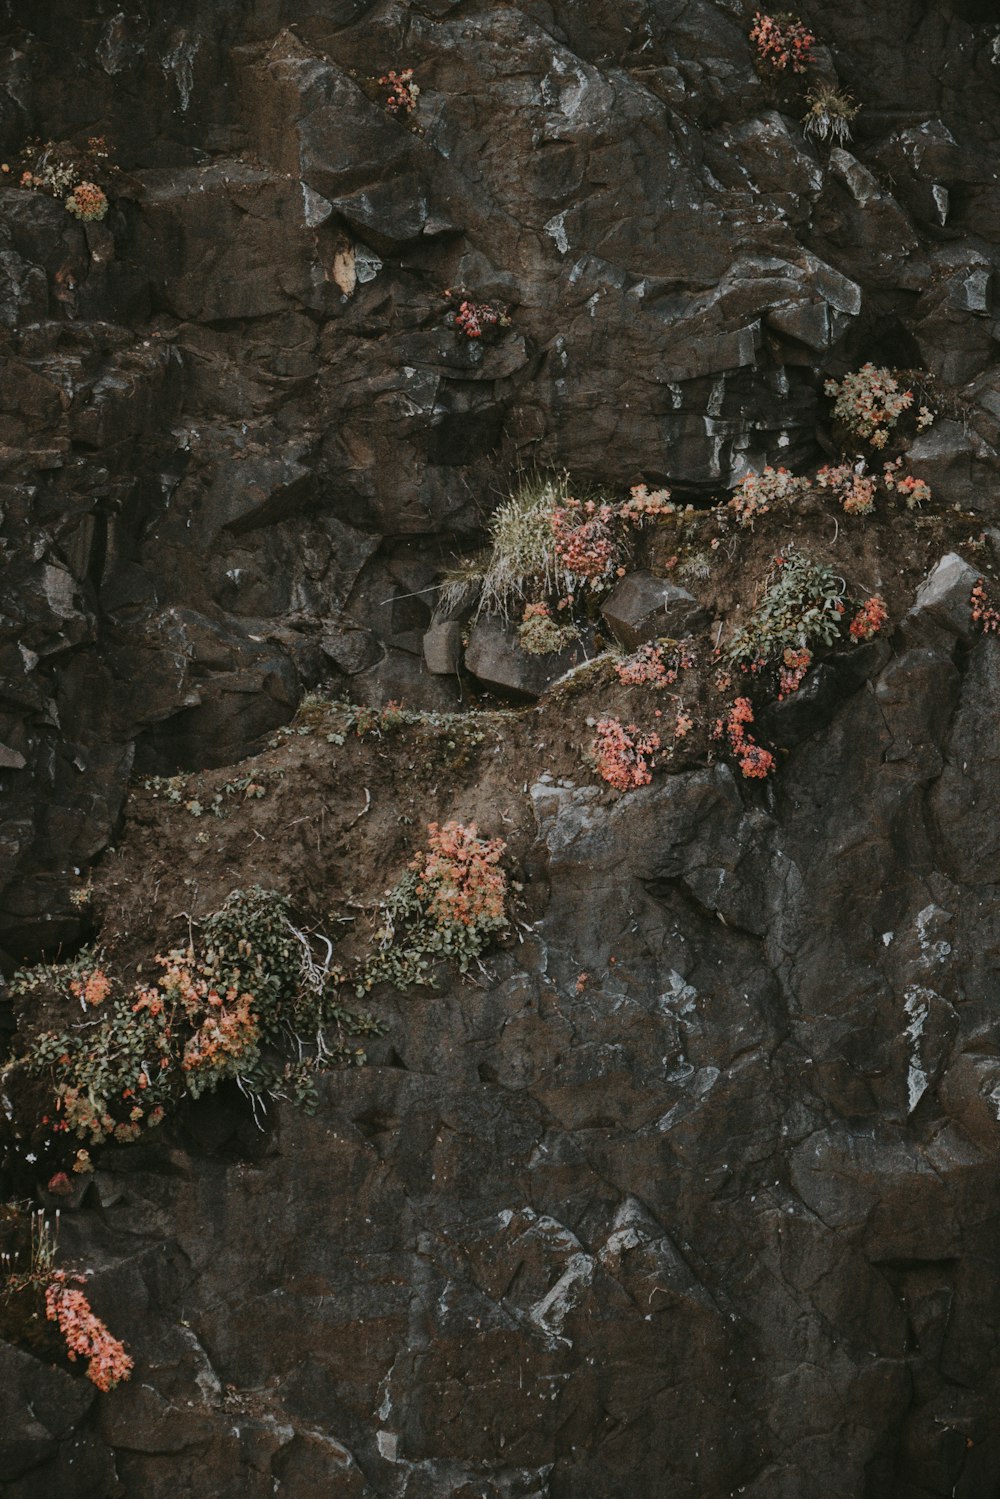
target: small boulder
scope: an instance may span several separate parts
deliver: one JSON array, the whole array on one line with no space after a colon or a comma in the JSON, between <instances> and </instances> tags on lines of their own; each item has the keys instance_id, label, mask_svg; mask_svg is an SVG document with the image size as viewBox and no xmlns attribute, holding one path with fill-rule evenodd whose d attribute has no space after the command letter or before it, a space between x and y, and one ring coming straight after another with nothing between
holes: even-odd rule
<instances>
[{"instance_id":1,"label":"small boulder","mask_svg":"<svg viewBox=\"0 0 1000 1499\"><path fill-rule=\"evenodd\" d=\"M477 621L471 631L465 657L467 669L484 685L496 691L522 698L537 698L566 672L588 658L584 642L579 640L560 652L541 655L527 654L520 646L516 627L495 616L484 616Z\"/></svg>"},{"instance_id":2,"label":"small boulder","mask_svg":"<svg viewBox=\"0 0 1000 1499\"><path fill-rule=\"evenodd\" d=\"M617 641L625 650L634 650L643 643L665 636L676 638L692 635L705 628L710 622L708 611L687 591L645 570L628 573L614 589L602 607L603 618Z\"/></svg>"},{"instance_id":3,"label":"small boulder","mask_svg":"<svg viewBox=\"0 0 1000 1499\"><path fill-rule=\"evenodd\" d=\"M908 622L921 623L928 621L967 641L972 640L977 628L971 616L971 592L981 573L956 553L948 553L940 560L918 589L914 604L908 615Z\"/></svg>"},{"instance_id":4,"label":"small boulder","mask_svg":"<svg viewBox=\"0 0 1000 1499\"><path fill-rule=\"evenodd\" d=\"M457 621L452 620L432 624L423 635L423 658L428 671L435 675L451 675L457 673L460 667L462 654L462 627Z\"/></svg>"}]
</instances>

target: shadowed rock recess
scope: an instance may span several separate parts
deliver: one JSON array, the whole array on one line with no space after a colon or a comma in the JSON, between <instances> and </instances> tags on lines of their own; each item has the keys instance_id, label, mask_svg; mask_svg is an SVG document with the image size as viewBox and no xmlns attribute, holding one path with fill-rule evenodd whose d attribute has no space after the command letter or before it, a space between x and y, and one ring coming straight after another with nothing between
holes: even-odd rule
<instances>
[{"instance_id":1,"label":"shadowed rock recess","mask_svg":"<svg viewBox=\"0 0 1000 1499\"><path fill-rule=\"evenodd\" d=\"M59 1262L92 1269L93 1302L136 1359L134 1378L107 1394L30 1342L0 1342L0 1496L9 1499L944 1499L1000 1496L1000 865L1000 639L971 620L968 595L1000 553L1000 341L992 294L1000 250L1000 19L988 0L802 0L799 14L818 38L812 78L845 88L862 108L839 145L803 133L806 82L757 67L744 0L161 0L0 0L0 968L99 942L131 966L175 944L239 883L280 887L313 919L389 885L429 820L461 815L510 838L522 900L508 938L469 974L397 995L385 984L367 999L385 1027L361 1067L322 1074L315 1114L278 1103L259 1132L236 1093L203 1099L159 1138L93 1151L97 1170L64 1210ZM526 659L510 626L437 601L442 571L483 547L491 513L523 475L568 473L585 486L663 485L702 513L765 463L811 473L841 450L824 384L868 362L920 374L938 419L911 439L907 461L934 489L935 551L881 556L892 627L759 718L782 763L761 785L712 750L620 798L554 750L555 734L585 746L584 712L551 696L553 678L593 644ZM283 736L306 690L356 702L471 715L506 695L517 709L485 769L422 767L388 734L339 763L337 743ZM681 618L709 656L730 616L711 588L666 566L622 582L604 617L630 647ZM258 752L280 821L218 821L143 799L143 779L219 772ZM80 223L56 197L19 186L31 141L83 144L94 135L114 150L107 218ZM462 336L451 291L510 309L510 324L479 340ZM815 551L863 520L812 509L795 543ZM0 1181L3 1196L58 1205L23 1155ZM414 112L392 115L377 79L410 67L421 92ZM890 518L908 547L934 519L900 508ZM0 978L0 1040L25 1022Z\"/></svg>"}]
</instances>

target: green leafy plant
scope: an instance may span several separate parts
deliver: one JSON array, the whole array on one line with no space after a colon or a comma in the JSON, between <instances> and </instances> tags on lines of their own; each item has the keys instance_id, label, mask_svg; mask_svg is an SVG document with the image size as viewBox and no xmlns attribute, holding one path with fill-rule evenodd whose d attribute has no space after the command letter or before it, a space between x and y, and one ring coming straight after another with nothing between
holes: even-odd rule
<instances>
[{"instance_id":1,"label":"green leafy plant","mask_svg":"<svg viewBox=\"0 0 1000 1499\"><path fill-rule=\"evenodd\" d=\"M755 672L782 662L785 650L800 650L820 644L829 646L838 639L845 610L845 583L829 567L814 563L791 547L775 560L775 566L750 620L733 634L726 652L730 663L746 671Z\"/></svg>"},{"instance_id":2,"label":"green leafy plant","mask_svg":"<svg viewBox=\"0 0 1000 1499\"><path fill-rule=\"evenodd\" d=\"M25 1055L10 1061L1 1075L9 1086L20 1076L48 1082L51 1113L41 1120L56 1134L71 1134L92 1144L134 1141L144 1129L158 1125L182 1097L197 1097L232 1078L258 1111L264 1098L288 1097L307 1105L314 1099L314 1073L332 1063L363 1063L365 1054L351 1039L379 1029L370 1016L350 1014L336 998L343 975L332 966L333 945L326 937L317 939L325 954L317 961L312 938L291 922L287 898L256 886L232 892L222 907L203 921L197 941L155 959L162 972L154 983L137 983L127 992L113 985L103 970L61 972L49 967L41 980L30 974L15 979L22 994L39 982L62 984L96 1010L73 1025L35 1035Z\"/></svg>"}]
</instances>

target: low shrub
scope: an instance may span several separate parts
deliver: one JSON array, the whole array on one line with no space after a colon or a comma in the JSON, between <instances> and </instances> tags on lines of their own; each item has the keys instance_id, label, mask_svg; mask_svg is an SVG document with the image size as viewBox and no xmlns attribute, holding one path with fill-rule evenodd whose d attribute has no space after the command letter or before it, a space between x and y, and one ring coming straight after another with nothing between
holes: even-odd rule
<instances>
[{"instance_id":1,"label":"low shrub","mask_svg":"<svg viewBox=\"0 0 1000 1499\"><path fill-rule=\"evenodd\" d=\"M17 992L25 993L40 982L63 984L96 1012L61 1030L43 1031L34 1037L25 1055L9 1061L1 1075L10 1084L20 1076L47 1080L52 1112L41 1120L56 1134L72 1134L90 1144L127 1143L160 1122L182 1097L197 1097L232 1078L257 1109L263 1099L287 1097L309 1106L315 1099L314 1073L331 1062L362 1063L365 1052L350 1039L379 1029L370 1016L349 1014L337 1001L335 990L343 976L331 966L332 944L324 937L325 961L317 963L309 937L290 922L287 898L257 886L232 892L222 907L202 922L198 942L156 958L161 974L154 983L136 983L129 992L118 989L102 969L43 970L43 980L31 972L15 978Z\"/></svg>"}]
</instances>

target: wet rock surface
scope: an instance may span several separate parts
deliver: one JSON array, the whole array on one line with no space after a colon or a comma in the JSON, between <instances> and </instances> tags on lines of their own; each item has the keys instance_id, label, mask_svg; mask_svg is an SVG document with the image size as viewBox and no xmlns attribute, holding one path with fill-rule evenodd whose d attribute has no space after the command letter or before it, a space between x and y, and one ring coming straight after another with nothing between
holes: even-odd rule
<instances>
[{"instance_id":1,"label":"wet rock surface","mask_svg":"<svg viewBox=\"0 0 1000 1499\"><path fill-rule=\"evenodd\" d=\"M75 876L119 836L128 777L236 762L289 720L303 690L323 680L363 701L458 706L456 625L427 650L441 566L479 544L490 508L524 467L557 468L603 483L668 482L679 498L704 501L768 461L797 469L834 453L822 382L866 361L927 366L952 403L910 455L943 500L995 522L1000 422L993 289L998 254L997 21L977 4L812 5L807 14L862 108L849 148L812 144L801 132L802 101L758 78L746 37L753 10L728 3L463 7L203 3L74 11L10 0L4 11L0 133L11 160L27 139L109 134L123 169L106 222L84 225L5 174L0 192L0 944L5 962L80 942L89 918L68 896ZM816 673L803 697L774 709L788 755L774 784L749 792L720 764L671 777L609 806L593 786L535 780L532 874L544 914L492 963L491 981L400 999L369 1067L329 1077L315 1118L282 1107L267 1135L241 1134L224 1104L205 1103L186 1143L107 1153L84 1208L66 1216L64 1248L100 1265L100 1289L140 1364L134 1382L92 1402L91 1387L23 1351L0 1345L0 1491L5 1497L339 1495L388 1499L684 1499L979 1498L1000 1482L996 1341L1000 1040L996 1020L1000 642L971 633L966 606L975 563L949 555L929 577L891 646ZM456 286L512 307L512 324L493 343L462 338L442 292ZM419 132L388 116L370 81L405 63L420 77ZM508 649L503 691L541 692Z\"/></svg>"}]
</instances>

